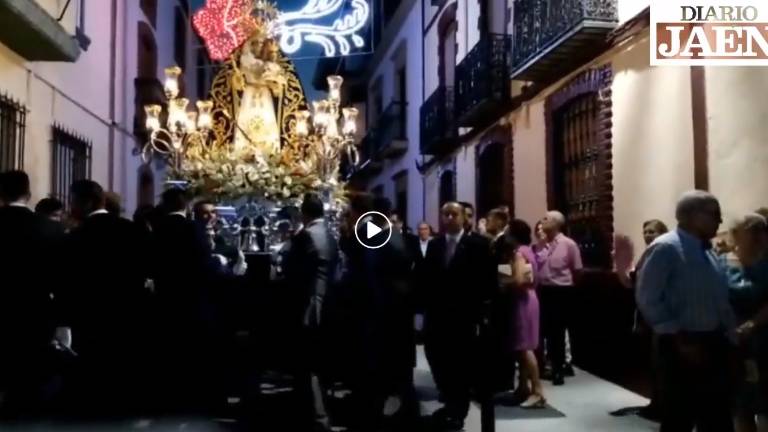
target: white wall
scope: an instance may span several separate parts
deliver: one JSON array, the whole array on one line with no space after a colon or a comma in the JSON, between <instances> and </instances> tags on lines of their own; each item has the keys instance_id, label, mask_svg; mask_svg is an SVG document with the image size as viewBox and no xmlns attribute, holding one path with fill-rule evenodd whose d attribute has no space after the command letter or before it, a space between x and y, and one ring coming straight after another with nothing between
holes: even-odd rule
<instances>
[{"instance_id":1,"label":"white wall","mask_svg":"<svg viewBox=\"0 0 768 432\"><path fill-rule=\"evenodd\" d=\"M423 59L421 42L421 15L420 2L415 2L391 44L386 47L382 46L378 48L386 50L380 63L370 76L369 85L381 80L384 109L396 98L396 71L404 59L406 63L407 125L408 151L402 156L393 160L385 160L382 172L368 183L370 189L383 184L385 194L394 204L395 194L395 187L392 177L404 170L408 171L408 210L407 221L412 228L424 217L421 204L423 196L423 180L416 167L415 161L420 159L420 110L423 90L422 69Z\"/></svg>"},{"instance_id":2,"label":"white wall","mask_svg":"<svg viewBox=\"0 0 768 432\"><path fill-rule=\"evenodd\" d=\"M544 214L547 210L546 181L546 138L544 100L540 98L525 105L511 115L511 121L513 130L514 162L514 194L515 198L514 207L516 217L526 221L533 226Z\"/></svg>"},{"instance_id":3,"label":"white wall","mask_svg":"<svg viewBox=\"0 0 768 432\"><path fill-rule=\"evenodd\" d=\"M647 38L627 50L616 55L612 61L614 73L613 96L613 168L615 233L629 235L635 245L637 259L642 246L642 222L651 219L661 219L670 227L674 226L674 207L680 195L694 186L693 147L690 70L684 67L665 67L649 68L649 43Z\"/></svg>"},{"instance_id":4,"label":"white wall","mask_svg":"<svg viewBox=\"0 0 768 432\"><path fill-rule=\"evenodd\" d=\"M706 69L706 82L709 137L709 164L710 190L721 200L726 227L734 218L761 207L768 206L768 122L768 103L763 95L768 94L768 75L763 68L733 67L710 67Z\"/></svg>"},{"instance_id":5,"label":"white wall","mask_svg":"<svg viewBox=\"0 0 768 432\"><path fill-rule=\"evenodd\" d=\"M631 19L650 5L650 0L618 0L618 7L619 23L623 23Z\"/></svg>"},{"instance_id":6,"label":"white wall","mask_svg":"<svg viewBox=\"0 0 768 432\"><path fill-rule=\"evenodd\" d=\"M109 184L109 167L112 162L114 169L114 191L120 193L129 216L136 204L137 171L141 161L132 154L135 144L132 134L134 106L134 79L137 73L137 22L145 19L137 1L117 1L116 43L115 124L114 159L109 161L110 111L111 8L112 0L86 0L84 33L91 39L91 44L75 63L55 62L27 62L0 43L0 91L6 92L28 108L25 148L25 169L31 176L34 202L48 195L51 191L52 154L51 127L57 123L92 142L92 178L107 188ZM173 64L173 6L178 2L169 0L159 0L156 38L159 51L159 77L164 65ZM72 1L63 21L63 26L70 34L74 32L79 2ZM63 8L65 0L37 0L55 18ZM189 90L195 89L195 70L189 69L187 83ZM187 60L193 65L194 59L191 49L192 31L190 27Z\"/></svg>"}]
</instances>

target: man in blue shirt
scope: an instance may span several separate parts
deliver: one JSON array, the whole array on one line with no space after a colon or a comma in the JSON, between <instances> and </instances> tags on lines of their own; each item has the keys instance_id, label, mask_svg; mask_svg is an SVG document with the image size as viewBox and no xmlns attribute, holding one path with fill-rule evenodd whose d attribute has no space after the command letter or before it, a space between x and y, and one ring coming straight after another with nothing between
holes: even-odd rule
<instances>
[{"instance_id":1,"label":"man in blue shirt","mask_svg":"<svg viewBox=\"0 0 768 432\"><path fill-rule=\"evenodd\" d=\"M661 432L693 431L695 426L698 432L728 432L733 430L729 406L729 367L728 358L736 322L729 300L728 287L725 269L711 249L711 241L716 235L722 220L719 202L713 195L702 191L692 191L684 194L676 206L678 228L658 238L649 248L639 275L636 297L640 311L659 337L664 400Z\"/></svg>"}]
</instances>

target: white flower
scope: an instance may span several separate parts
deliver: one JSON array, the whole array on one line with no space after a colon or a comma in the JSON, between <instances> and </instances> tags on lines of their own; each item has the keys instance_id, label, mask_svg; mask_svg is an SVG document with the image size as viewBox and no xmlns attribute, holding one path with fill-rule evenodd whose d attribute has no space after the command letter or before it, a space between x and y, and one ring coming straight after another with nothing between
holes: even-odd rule
<instances>
[{"instance_id":1,"label":"white flower","mask_svg":"<svg viewBox=\"0 0 768 432\"><path fill-rule=\"evenodd\" d=\"M287 185L291 185L292 183L292 178L290 176L286 176L284 179L284 183Z\"/></svg>"}]
</instances>

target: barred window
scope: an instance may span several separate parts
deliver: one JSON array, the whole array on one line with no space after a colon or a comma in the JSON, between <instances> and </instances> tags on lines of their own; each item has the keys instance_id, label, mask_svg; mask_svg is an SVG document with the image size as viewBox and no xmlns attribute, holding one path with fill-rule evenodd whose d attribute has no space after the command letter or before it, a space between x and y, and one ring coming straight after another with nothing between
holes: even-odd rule
<instances>
[{"instance_id":1,"label":"barred window","mask_svg":"<svg viewBox=\"0 0 768 432\"><path fill-rule=\"evenodd\" d=\"M52 194L67 206L69 205L69 191L71 184L79 180L91 179L91 142L80 136L55 124L53 128L53 161L52 184Z\"/></svg>"},{"instance_id":2,"label":"barred window","mask_svg":"<svg viewBox=\"0 0 768 432\"><path fill-rule=\"evenodd\" d=\"M0 97L0 172L17 169L23 169L24 161L24 151L26 120L26 109L19 103L4 95Z\"/></svg>"},{"instance_id":3,"label":"barred window","mask_svg":"<svg viewBox=\"0 0 768 432\"><path fill-rule=\"evenodd\" d=\"M579 244L585 265L596 268L609 268L611 261L611 248L610 233L606 232L602 219L606 218L605 209L601 204L605 199L605 192L608 180L604 155L597 138L599 102L596 93L588 93L575 99L563 107L556 113L554 121L555 131L555 187L557 208L564 213L568 221L569 234Z\"/></svg>"}]
</instances>

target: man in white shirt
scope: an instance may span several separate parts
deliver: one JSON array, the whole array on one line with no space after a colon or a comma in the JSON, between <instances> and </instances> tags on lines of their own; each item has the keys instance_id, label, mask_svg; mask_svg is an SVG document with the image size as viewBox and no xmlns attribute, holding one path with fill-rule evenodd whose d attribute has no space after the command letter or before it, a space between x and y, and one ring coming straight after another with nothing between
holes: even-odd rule
<instances>
[{"instance_id":1,"label":"man in white shirt","mask_svg":"<svg viewBox=\"0 0 768 432\"><path fill-rule=\"evenodd\" d=\"M427 248L432 236L432 229L430 225L426 222L422 221L418 226L417 230L418 234L421 257L426 257Z\"/></svg>"}]
</instances>

